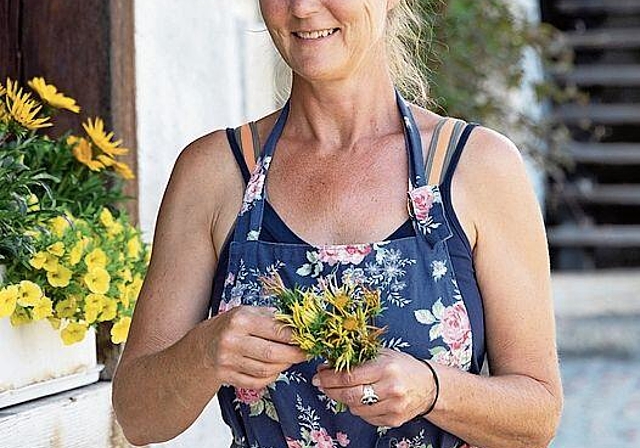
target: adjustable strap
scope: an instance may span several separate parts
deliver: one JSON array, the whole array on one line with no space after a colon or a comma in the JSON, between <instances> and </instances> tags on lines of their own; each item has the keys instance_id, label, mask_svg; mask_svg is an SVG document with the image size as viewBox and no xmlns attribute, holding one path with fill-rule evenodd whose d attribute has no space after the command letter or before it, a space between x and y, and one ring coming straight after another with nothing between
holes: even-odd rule
<instances>
[{"instance_id":1,"label":"adjustable strap","mask_svg":"<svg viewBox=\"0 0 640 448\"><path fill-rule=\"evenodd\" d=\"M249 172L252 172L255 166L260 153L260 147L259 136L257 130L256 122L249 122L249 123L242 125L235 129L236 141L238 142L243 154L245 162Z\"/></svg>"},{"instance_id":2,"label":"adjustable strap","mask_svg":"<svg viewBox=\"0 0 640 448\"><path fill-rule=\"evenodd\" d=\"M429 149L425 166L425 177L428 185L437 185L441 183L447 171L447 168L455 152L457 145L466 123L461 120L449 118L440 121L437 125Z\"/></svg>"}]
</instances>

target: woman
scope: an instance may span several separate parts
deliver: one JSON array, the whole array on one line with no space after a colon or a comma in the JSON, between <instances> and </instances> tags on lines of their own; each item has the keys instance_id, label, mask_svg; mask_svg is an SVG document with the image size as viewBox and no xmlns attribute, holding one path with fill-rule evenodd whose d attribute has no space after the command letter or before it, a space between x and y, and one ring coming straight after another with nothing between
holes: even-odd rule
<instances>
[{"instance_id":1,"label":"woman","mask_svg":"<svg viewBox=\"0 0 640 448\"><path fill-rule=\"evenodd\" d=\"M408 103L395 91L391 70L396 26L411 13L411 4L398 0L260 0L262 14L273 41L293 73L291 96L283 109L258 121L251 131L214 132L188 145L177 161L160 210L150 267L113 385L114 409L128 439L135 444L165 441L183 432L217 393L225 420L233 431L234 447L458 447L464 444L486 447L547 447L556 430L562 404L550 293L547 247L541 215L517 149L506 138L490 130L450 120ZM388 326L381 356L347 373L336 373L316 361L309 362L273 317L272 299L260 292L257 277L275 269L288 284L310 285L332 272L342 279L356 277L381 291L386 310L379 324ZM250 180L245 162L252 165L252 144L262 152ZM486 351L492 376L479 376ZM336 401L348 405L348 412L337 412ZM207 320L211 293L214 316Z\"/></svg>"}]
</instances>

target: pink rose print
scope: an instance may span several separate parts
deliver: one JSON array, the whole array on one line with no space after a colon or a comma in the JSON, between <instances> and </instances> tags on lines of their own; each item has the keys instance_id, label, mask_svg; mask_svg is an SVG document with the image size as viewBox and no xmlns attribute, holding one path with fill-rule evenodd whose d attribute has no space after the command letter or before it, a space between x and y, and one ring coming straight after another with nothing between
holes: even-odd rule
<instances>
[{"instance_id":1,"label":"pink rose print","mask_svg":"<svg viewBox=\"0 0 640 448\"><path fill-rule=\"evenodd\" d=\"M411 200L413 205L413 211L417 220L421 222L426 222L429 217L429 213L432 207L434 200L434 194L431 186L424 186L413 190L410 193Z\"/></svg>"},{"instance_id":2,"label":"pink rose print","mask_svg":"<svg viewBox=\"0 0 640 448\"><path fill-rule=\"evenodd\" d=\"M451 306L444 309L442 319L442 337L445 343L454 351L469 345L471 341L471 330L470 323L466 309L462 302L459 301Z\"/></svg>"},{"instance_id":3,"label":"pink rose print","mask_svg":"<svg viewBox=\"0 0 640 448\"><path fill-rule=\"evenodd\" d=\"M397 443L396 447L399 448L410 448L410 443L405 439L404 439Z\"/></svg>"},{"instance_id":4,"label":"pink rose print","mask_svg":"<svg viewBox=\"0 0 640 448\"><path fill-rule=\"evenodd\" d=\"M336 437L336 439L338 443L341 447L346 447L349 445L350 441L348 438L347 434L341 432L337 432Z\"/></svg>"},{"instance_id":5,"label":"pink rose print","mask_svg":"<svg viewBox=\"0 0 640 448\"><path fill-rule=\"evenodd\" d=\"M333 441L331 437L327 433L323 428L319 430L312 430L310 434L311 440L317 443L317 448L333 448Z\"/></svg>"},{"instance_id":6,"label":"pink rose print","mask_svg":"<svg viewBox=\"0 0 640 448\"><path fill-rule=\"evenodd\" d=\"M260 401L265 393L265 388L258 390L238 388L235 390L236 398L242 403L250 406Z\"/></svg>"},{"instance_id":7,"label":"pink rose print","mask_svg":"<svg viewBox=\"0 0 640 448\"><path fill-rule=\"evenodd\" d=\"M360 264L364 259L372 250L371 245L347 245L345 246L329 246L321 247L319 251L318 258L322 263L328 263L331 267L339 263L344 264Z\"/></svg>"},{"instance_id":8,"label":"pink rose print","mask_svg":"<svg viewBox=\"0 0 640 448\"><path fill-rule=\"evenodd\" d=\"M287 447L290 448L302 448L302 445L300 441L294 440L288 437L287 436L286 442L287 440Z\"/></svg>"}]
</instances>

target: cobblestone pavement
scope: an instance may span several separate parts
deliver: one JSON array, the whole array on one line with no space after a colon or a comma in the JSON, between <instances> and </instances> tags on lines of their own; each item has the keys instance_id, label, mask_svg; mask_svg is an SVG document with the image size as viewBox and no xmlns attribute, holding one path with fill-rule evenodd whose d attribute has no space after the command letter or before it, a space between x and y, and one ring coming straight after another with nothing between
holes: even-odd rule
<instances>
[{"instance_id":1,"label":"cobblestone pavement","mask_svg":"<svg viewBox=\"0 0 640 448\"><path fill-rule=\"evenodd\" d=\"M561 362L565 399L564 412L558 434L552 445L553 448L582 448L587 447L610 448L640 448L640 359L629 360L610 358L564 358Z\"/></svg>"}]
</instances>

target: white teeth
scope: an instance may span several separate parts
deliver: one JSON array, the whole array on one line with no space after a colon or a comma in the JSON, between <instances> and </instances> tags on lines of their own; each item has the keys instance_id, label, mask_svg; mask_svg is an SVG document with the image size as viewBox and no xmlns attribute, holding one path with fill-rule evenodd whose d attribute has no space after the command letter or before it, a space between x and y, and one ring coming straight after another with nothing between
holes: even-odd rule
<instances>
[{"instance_id":1,"label":"white teeth","mask_svg":"<svg viewBox=\"0 0 640 448\"><path fill-rule=\"evenodd\" d=\"M327 30L311 31L299 31L295 33L297 36L303 39L315 39L327 37L332 34L334 33L335 29L325 29Z\"/></svg>"}]
</instances>

